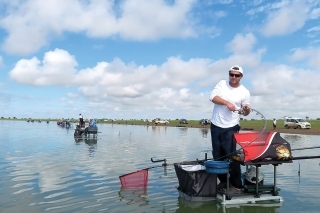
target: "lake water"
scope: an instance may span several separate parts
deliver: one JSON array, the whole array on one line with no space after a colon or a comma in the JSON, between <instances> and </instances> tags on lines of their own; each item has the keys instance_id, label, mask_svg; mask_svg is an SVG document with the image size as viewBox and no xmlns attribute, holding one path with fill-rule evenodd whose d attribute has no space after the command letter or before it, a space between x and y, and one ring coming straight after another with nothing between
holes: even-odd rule
<instances>
[{"instance_id":1,"label":"lake water","mask_svg":"<svg viewBox=\"0 0 320 213\"><path fill-rule=\"evenodd\" d=\"M277 186L281 189L280 196L284 197L284 202L280 204L260 207L254 206L239 206L224 208L218 201L198 202L191 202L180 198L177 189L178 183L173 166L169 166L165 176L163 167L155 168L149 171L149 180L147 188L132 190L122 188L118 176L144 168L160 165L162 163L152 163L150 159L158 160L167 159L167 163L171 164L188 160L203 159L205 154L211 149L210 132L206 129L124 125L98 124L99 134L96 140L92 138L75 140L73 134L73 127L69 130L60 127L54 122L30 123L23 121L0 121L1 126L0 141L0 212L22 212L27 213L50 212L109 212L113 213L170 212L180 213L195 212L207 213L218 212L253 212L257 213L274 212L280 213L285 212L319 212L320 186L320 159L297 160L292 163L284 164L277 167ZM281 135L290 143L292 148L319 146L319 136L301 135ZM273 167L268 165L261 167L266 176L265 183L273 182ZM319 149L310 149L299 151L294 151L293 156L303 156L318 155ZM298 176L299 167L302 172Z\"/></svg>"}]
</instances>

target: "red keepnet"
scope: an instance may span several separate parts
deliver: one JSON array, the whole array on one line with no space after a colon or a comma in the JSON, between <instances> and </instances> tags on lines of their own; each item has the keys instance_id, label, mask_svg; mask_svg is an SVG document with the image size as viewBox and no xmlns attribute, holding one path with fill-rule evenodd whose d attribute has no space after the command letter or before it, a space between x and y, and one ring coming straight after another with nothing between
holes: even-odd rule
<instances>
[{"instance_id":1,"label":"red keepnet","mask_svg":"<svg viewBox=\"0 0 320 213\"><path fill-rule=\"evenodd\" d=\"M146 187L148 182L148 169L144 169L138 171L123 175L119 177L122 187L133 188L137 188Z\"/></svg>"}]
</instances>

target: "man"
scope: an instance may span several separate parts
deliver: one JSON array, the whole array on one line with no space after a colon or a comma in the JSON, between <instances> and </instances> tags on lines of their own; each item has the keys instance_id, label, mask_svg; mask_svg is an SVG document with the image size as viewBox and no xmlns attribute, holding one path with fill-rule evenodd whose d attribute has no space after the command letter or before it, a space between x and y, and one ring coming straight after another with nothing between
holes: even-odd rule
<instances>
[{"instance_id":1,"label":"man","mask_svg":"<svg viewBox=\"0 0 320 213\"><path fill-rule=\"evenodd\" d=\"M67 120L66 118L66 128L70 128L71 125L69 117Z\"/></svg>"},{"instance_id":2,"label":"man","mask_svg":"<svg viewBox=\"0 0 320 213\"><path fill-rule=\"evenodd\" d=\"M95 127L96 126L96 122L95 119L90 118L89 126L91 127Z\"/></svg>"},{"instance_id":3,"label":"man","mask_svg":"<svg viewBox=\"0 0 320 213\"><path fill-rule=\"evenodd\" d=\"M276 120L277 119L273 118L273 125L274 131L276 128Z\"/></svg>"},{"instance_id":4,"label":"man","mask_svg":"<svg viewBox=\"0 0 320 213\"><path fill-rule=\"evenodd\" d=\"M79 115L79 124L80 128L85 126L84 125L83 117L80 113Z\"/></svg>"},{"instance_id":5,"label":"man","mask_svg":"<svg viewBox=\"0 0 320 213\"><path fill-rule=\"evenodd\" d=\"M90 118L89 121L89 126L85 128L84 134L87 135L90 127L96 127L96 123L95 119Z\"/></svg>"},{"instance_id":6,"label":"man","mask_svg":"<svg viewBox=\"0 0 320 213\"><path fill-rule=\"evenodd\" d=\"M209 100L214 103L214 105L210 129L211 129L212 153L214 160L224 160L229 158L233 155L236 155L236 143L233 135L240 130L239 119L240 121L240 113L245 116L250 113L250 93L240 82L243 76L243 69L237 65L233 65L229 71L229 81L222 80L215 86L210 95ZM241 193L242 184L241 177L241 171L240 162L232 161L230 164L230 176L229 181L231 185L230 190L233 193ZM226 188L227 178L225 174L217 176L220 182L217 188Z\"/></svg>"}]
</instances>

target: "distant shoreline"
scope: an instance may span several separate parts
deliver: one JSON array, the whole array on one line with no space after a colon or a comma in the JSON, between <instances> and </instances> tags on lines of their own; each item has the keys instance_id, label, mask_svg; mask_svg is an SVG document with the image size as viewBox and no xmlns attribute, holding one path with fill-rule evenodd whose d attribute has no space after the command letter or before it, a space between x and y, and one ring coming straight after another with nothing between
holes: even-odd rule
<instances>
[{"instance_id":1,"label":"distant shoreline","mask_svg":"<svg viewBox=\"0 0 320 213\"><path fill-rule=\"evenodd\" d=\"M159 124L157 125L153 123L144 122L139 120L125 120L109 121L105 121L101 119L99 120L98 118L98 123L108 124L121 125L133 125L150 126L154 127L158 126L169 127L177 127L184 128L182 127L191 128L204 128L209 129L210 125L203 126L197 121L191 121L190 120L188 124L179 124L179 121L175 120L170 120L169 124L165 125L163 124ZM282 126L278 127L274 130L272 126L271 127L271 122L269 122L270 126L267 125L266 129L264 130L267 132L276 132L290 134L313 135L320 135L320 129L316 126L318 125L312 125L315 126L315 127L310 129L287 129ZM257 124L253 122L243 122L243 124L240 122L242 129L250 130L255 131L261 131L263 127L261 123ZM27 120L25 119L11 119L1 118L1 120L16 121L20 121L27 122ZM76 123L79 121L75 119L70 119L72 123ZM55 122L59 119L50 119L49 122ZM41 119L42 122L46 122L48 120L46 119ZM34 123L35 122L39 122L35 119Z\"/></svg>"},{"instance_id":2,"label":"distant shoreline","mask_svg":"<svg viewBox=\"0 0 320 213\"><path fill-rule=\"evenodd\" d=\"M276 132L288 134L292 134L311 135L320 135L320 130L318 129L287 129L283 127L276 128L274 131L273 127L268 128L268 126L265 130L265 132ZM210 129L210 125L205 126L197 125L180 125L176 126L172 125L156 125L152 124L154 125L148 125L149 126L155 126L153 127L160 126L175 127L198 128L203 128ZM243 130L254 131L262 131L262 128L264 127L245 127L241 129ZM125 125L123 124L117 124L120 125ZM130 125L130 124L124 124L126 125ZM143 124L146 126L148 126L147 125ZM136 125L135 123L134 125Z\"/></svg>"}]
</instances>

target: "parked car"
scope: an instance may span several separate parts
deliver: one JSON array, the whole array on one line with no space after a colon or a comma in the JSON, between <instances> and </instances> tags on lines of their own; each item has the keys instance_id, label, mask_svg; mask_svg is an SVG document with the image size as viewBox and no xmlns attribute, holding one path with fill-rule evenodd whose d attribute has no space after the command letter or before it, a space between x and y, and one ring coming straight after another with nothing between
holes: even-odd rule
<instances>
[{"instance_id":1,"label":"parked car","mask_svg":"<svg viewBox=\"0 0 320 213\"><path fill-rule=\"evenodd\" d=\"M155 120L154 118L154 123L157 124L165 124L163 125L169 124L169 121L167 120L162 119L158 118L157 118Z\"/></svg>"},{"instance_id":2,"label":"parked car","mask_svg":"<svg viewBox=\"0 0 320 213\"><path fill-rule=\"evenodd\" d=\"M181 124L188 124L188 121L185 119L180 119L179 122Z\"/></svg>"},{"instance_id":3,"label":"parked car","mask_svg":"<svg viewBox=\"0 0 320 213\"><path fill-rule=\"evenodd\" d=\"M300 118L285 118L284 121L284 127L288 129L291 128L297 129L295 128L302 129L309 129L311 128L311 124L310 123L305 121L304 119Z\"/></svg>"},{"instance_id":4,"label":"parked car","mask_svg":"<svg viewBox=\"0 0 320 213\"><path fill-rule=\"evenodd\" d=\"M199 122L199 124L203 125L201 126L205 126L209 124L210 124L210 120L206 119L201 119Z\"/></svg>"}]
</instances>

